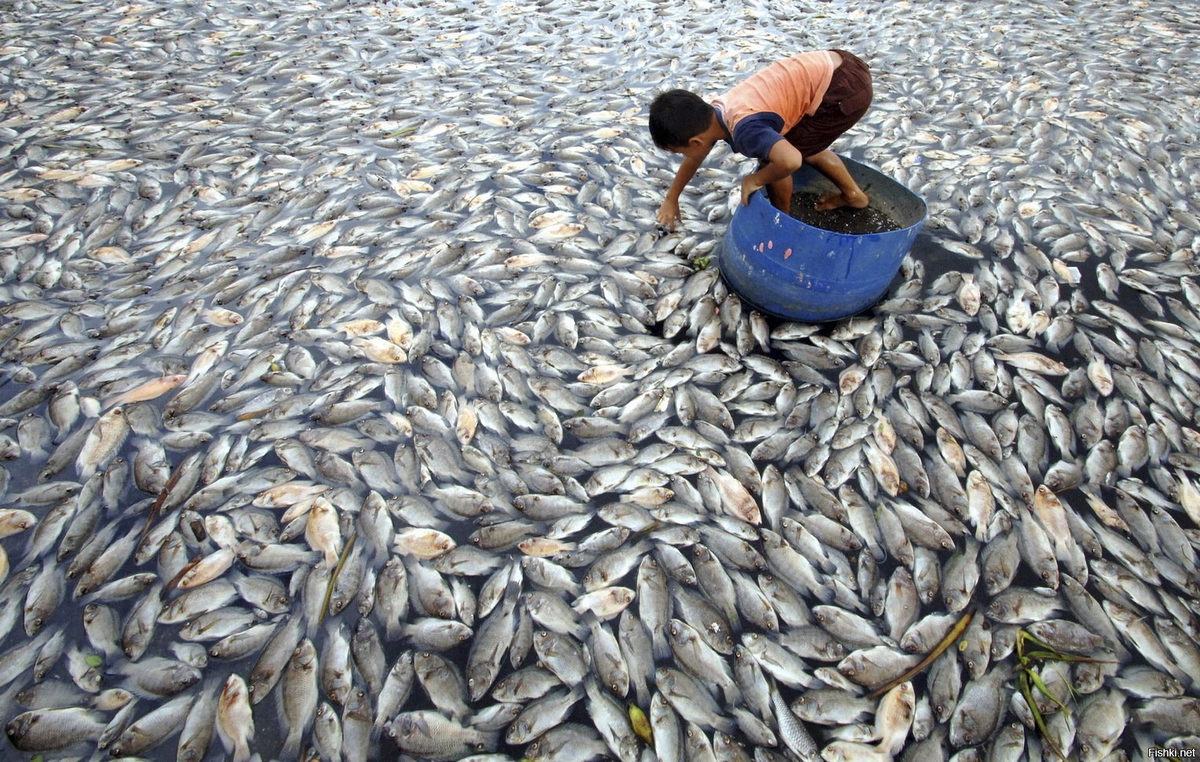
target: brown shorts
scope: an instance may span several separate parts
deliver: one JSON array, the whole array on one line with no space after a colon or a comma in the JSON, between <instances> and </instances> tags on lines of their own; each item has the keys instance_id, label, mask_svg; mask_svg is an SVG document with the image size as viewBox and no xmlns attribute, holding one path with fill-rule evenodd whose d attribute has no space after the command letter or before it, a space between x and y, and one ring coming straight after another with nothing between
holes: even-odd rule
<instances>
[{"instance_id":1,"label":"brown shorts","mask_svg":"<svg viewBox=\"0 0 1200 762\"><path fill-rule=\"evenodd\" d=\"M873 98L873 92L869 69L866 63L852 54L843 50L833 50L842 60L842 64L834 70L830 84L820 105L814 114L804 117L784 137L806 157L822 151L857 122L867 111Z\"/></svg>"}]
</instances>

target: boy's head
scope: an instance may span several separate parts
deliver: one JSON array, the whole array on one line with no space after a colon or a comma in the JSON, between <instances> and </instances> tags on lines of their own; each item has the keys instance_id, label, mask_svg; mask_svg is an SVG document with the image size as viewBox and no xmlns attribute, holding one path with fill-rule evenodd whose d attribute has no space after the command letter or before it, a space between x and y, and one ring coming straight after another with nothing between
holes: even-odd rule
<instances>
[{"instance_id":1,"label":"boy's head","mask_svg":"<svg viewBox=\"0 0 1200 762\"><path fill-rule=\"evenodd\" d=\"M665 150L673 150L687 147L690 139L704 132L710 125L714 112L713 106L688 90L674 89L665 92L656 97L650 107L649 124L652 140L658 148Z\"/></svg>"}]
</instances>

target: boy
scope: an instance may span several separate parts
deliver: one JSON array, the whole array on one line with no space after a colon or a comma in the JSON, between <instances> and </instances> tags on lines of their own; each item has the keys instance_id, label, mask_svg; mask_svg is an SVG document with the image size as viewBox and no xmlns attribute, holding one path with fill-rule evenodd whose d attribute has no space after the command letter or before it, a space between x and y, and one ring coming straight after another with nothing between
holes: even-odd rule
<instances>
[{"instance_id":1,"label":"boy","mask_svg":"<svg viewBox=\"0 0 1200 762\"><path fill-rule=\"evenodd\" d=\"M742 180L742 204L764 186L774 207L789 214L792 189L792 174L806 162L837 185L839 192L821 197L815 208L825 210L842 206L867 207L869 199L828 146L861 118L874 98L868 66L863 61L842 49L803 53L771 64L710 103L689 91L676 89L660 94L650 106L649 127L653 141L660 148L685 157L656 217L660 224L674 230L676 220L682 221L677 200L718 139L727 141L736 152L760 159L759 169Z\"/></svg>"}]
</instances>

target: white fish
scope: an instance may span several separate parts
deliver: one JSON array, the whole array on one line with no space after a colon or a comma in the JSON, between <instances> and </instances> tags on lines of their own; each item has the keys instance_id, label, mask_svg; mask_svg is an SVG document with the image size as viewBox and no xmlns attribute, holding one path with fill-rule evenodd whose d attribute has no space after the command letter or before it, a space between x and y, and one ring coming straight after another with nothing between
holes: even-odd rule
<instances>
[{"instance_id":1,"label":"white fish","mask_svg":"<svg viewBox=\"0 0 1200 762\"><path fill-rule=\"evenodd\" d=\"M130 428L123 407L114 407L95 421L84 442L76 459L76 465L80 478L87 479L101 467L106 465L116 454L128 435Z\"/></svg>"}]
</instances>

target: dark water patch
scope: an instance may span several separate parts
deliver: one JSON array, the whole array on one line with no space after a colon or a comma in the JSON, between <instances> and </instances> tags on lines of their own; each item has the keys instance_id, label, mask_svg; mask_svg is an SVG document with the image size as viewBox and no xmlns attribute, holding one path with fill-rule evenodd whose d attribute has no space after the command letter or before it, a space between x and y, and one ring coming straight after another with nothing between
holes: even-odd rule
<instances>
[{"instance_id":1,"label":"dark water patch","mask_svg":"<svg viewBox=\"0 0 1200 762\"><path fill-rule=\"evenodd\" d=\"M962 256L954 253L939 243L937 239L924 230L914 238L908 255L910 259L921 263L925 280L929 282L948 272L972 269Z\"/></svg>"}]
</instances>

